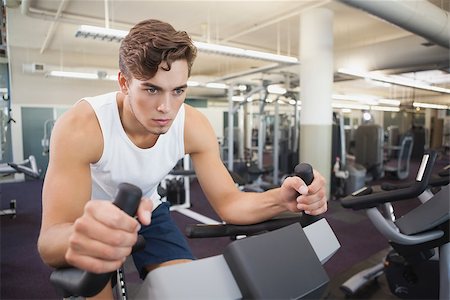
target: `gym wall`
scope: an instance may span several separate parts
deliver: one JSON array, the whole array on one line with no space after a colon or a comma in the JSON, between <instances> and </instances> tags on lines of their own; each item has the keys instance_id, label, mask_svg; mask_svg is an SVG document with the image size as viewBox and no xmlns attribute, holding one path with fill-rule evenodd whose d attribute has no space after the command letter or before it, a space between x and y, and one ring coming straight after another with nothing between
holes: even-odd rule
<instances>
[{"instance_id":1,"label":"gym wall","mask_svg":"<svg viewBox=\"0 0 450 300\"><path fill-rule=\"evenodd\" d=\"M27 157L31 154L35 155L39 167L44 173L47 167L48 159L42 152L41 140L44 134L44 122L49 119L55 119L80 99L84 97L97 95L119 89L116 81L100 80L67 79L61 78L46 77L43 73L24 71L24 64L40 63L46 66L64 65L66 68L72 65L81 66L106 66L118 64L112 60L112 55L99 56L91 55L79 56L66 51L63 53L47 51L42 55L36 50L16 47L12 47L10 52L11 76L11 100L12 115L16 122L11 125L12 136L13 160L19 161ZM209 120L219 139L223 139L223 111L227 109L227 104L206 101L206 107L197 107Z\"/></svg>"}]
</instances>

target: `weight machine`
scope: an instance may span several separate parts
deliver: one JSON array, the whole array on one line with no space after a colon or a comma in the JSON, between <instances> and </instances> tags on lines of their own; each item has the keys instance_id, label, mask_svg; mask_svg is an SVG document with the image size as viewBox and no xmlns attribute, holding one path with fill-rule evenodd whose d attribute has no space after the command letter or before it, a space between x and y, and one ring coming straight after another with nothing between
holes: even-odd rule
<instances>
[{"instance_id":1,"label":"weight machine","mask_svg":"<svg viewBox=\"0 0 450 300\"><path fill-rule=\"evenodd\" d=\"M0 174L4 177L13 175L18 174L24 174L32 178L36 179L40 178L40 174L37 166L36 161L34 156L30 155L27 159L19 163L12 163L12 162L5 164L0 164ZM0 216L9 216L15 219L16 215L16 199L11 199L9 205L9 209L0 210ZM11 180L5 180L1 183L17 182L16 178Z\"/></svg>"}]
</instances>

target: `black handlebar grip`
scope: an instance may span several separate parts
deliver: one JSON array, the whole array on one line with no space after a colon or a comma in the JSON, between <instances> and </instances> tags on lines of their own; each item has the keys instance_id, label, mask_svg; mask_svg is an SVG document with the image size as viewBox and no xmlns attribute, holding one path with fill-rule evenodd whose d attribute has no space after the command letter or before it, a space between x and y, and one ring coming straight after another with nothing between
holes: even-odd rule
<instances>
[{"instance_id":1,"label":"black handlebar grip","mask_svg":"<svg viewBox=\"0 0 450 300\"><path fill-rule=\"evenodd\" d=\"M127 183L120 183L118 186L118 191L116 195L115 199L113 203L114 204L129 215L133 217L136 213L142 196L142 192L140 188L134 185Z\"/></svg>"},{"instance_id":2,"label":"black handlebar grip","mask_svg":"<svg viewBox=\"0 0 450 300\"><path fill-rule=\"evenodd\" d=\"M313 169L311 165L306 163L299 163L294 169L294 174L299 177L304 181L306 185L310 185L313 181L314 180Z\"/></svg>"},{"instance_id":3,"label":"black handlebar grip","mask_svg":"<svg viewBox=\"0 0 450 300\"><path fill-rule=\"evenodd\" d=\"M304 181L306 185L310 185L313 182L314 178L313 169L311 165L306 163L299 163L294 169L294 175L299 177ZM315 222L319 220L322 217L310 215L303 212L302 217L302 225L303 223L305 227L306 226Z\"/></svg>"},{"instance_id":4,"label":"black handlebar grip","mask_svg":"<svg viewBox=\"0 0 450 300\"><path fill-rule=\"evenodd\" d=\"M67 268L63 269L57 269L51 273L50 280L55 287L60 291L64 298L67 298L72 296L91 297L96 295L101 292L115 272L99 274L89 272L75 268ZM113 203L128 214L128 215L133 216L136 214L142 195L141 189L131 184L125 183L121 183L118 187L118 191ZM140 244L142 246L142 240Z\"/></svg>"}]
</instances>

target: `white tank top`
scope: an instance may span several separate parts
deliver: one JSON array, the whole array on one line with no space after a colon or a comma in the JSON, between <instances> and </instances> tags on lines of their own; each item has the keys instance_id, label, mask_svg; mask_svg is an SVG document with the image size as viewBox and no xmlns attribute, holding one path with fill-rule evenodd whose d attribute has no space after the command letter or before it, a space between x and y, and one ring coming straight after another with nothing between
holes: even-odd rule
<instances>
[{"instance_id":1,"label":"white tank top","mask_svg":"<svg viewBox=\"0 0 450 300\"><path fill-rule=\"evenodd\" d=\"M139 148L129 139L122 126L116 100L117 91L112 93L84 98L92 107L97 117L102 132L104 145L102 155L98 162L91 165L92 189L92 199L113 200L119 183L125 182L133 184L141 188L144 196L152 199L154 210L161 202L160 197L157 193L157 186L184 155L184 129L185 109L183 103L173 123L167 133L160 135L156 143L153 147L146 149Z\"/></svg>"}]
</instances>

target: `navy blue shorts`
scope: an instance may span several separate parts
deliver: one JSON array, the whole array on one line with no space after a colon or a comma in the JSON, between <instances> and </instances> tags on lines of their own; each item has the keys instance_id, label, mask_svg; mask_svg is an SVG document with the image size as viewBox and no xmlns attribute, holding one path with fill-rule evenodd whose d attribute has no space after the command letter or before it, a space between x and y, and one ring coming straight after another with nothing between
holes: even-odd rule
<instances>
[{"instance_id":1,"label":"navy blue shorts","mask_svg":"<svg viewBox=\"0 0 450 300\"><path fill-rule=\"evenodd\" d=\"M181 232L176 224L171 217L169 209L170 204L166 202L162 202L153 212L150 226L143 226L139 232L145 238L146 242L145 249L134 254L133 255L133 259L137 269L142 279L144 279L147 273L145 266L164 262L177 259L194 259L185 237Z\"/></svg>"}]
</instances>

